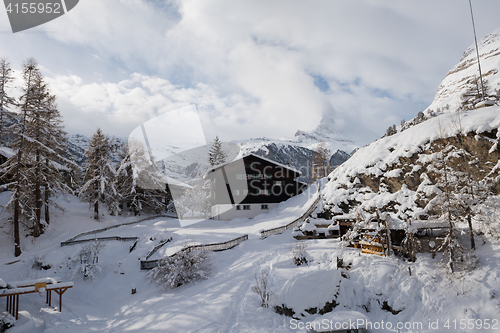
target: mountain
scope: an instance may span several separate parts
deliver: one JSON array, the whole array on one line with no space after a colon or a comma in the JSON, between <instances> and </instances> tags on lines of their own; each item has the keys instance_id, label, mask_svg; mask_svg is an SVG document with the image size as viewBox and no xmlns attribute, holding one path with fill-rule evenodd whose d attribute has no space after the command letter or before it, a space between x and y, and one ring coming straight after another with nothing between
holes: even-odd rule
<instances>
[{"instance_id":1,"label":"mountain","mask_svg":"<svg viewBox=\"0 0 500 333\"><path fill-rule=\"evenodd\" d=\"M433 101L429 107L424 112L425 115L435 112L444 111L452 111L458 109L463 103L463 99L464 94L471 90L477 90L477 80L479 75L475 45L473 44L464 52L460 60L447 74L445 78L438 87L437 92ZM485 93L487 98L498 100L499 96L500 80L500 29L497 30L478 41L478 48L480 56L480 62L483 79L485 86Z\"/></svg>"},{"instance_id":2,"label":"mountain","mask_svg":"<svg viewBox=\"0 0 500 333\"><path fill-rule=\"evenodd\" d=\"M223 144L223 148L228 156L228 160L233 160L246 154L253 153L270 159L283 164L288 164L302 172L302 176L298 180L308 183L310 179L309 171L316 147L320 142L324 142L326 146L330 151L330 164L334 167L339 166L349 158L352 151L364 145L364 141L345 138L333 129L334 125L333 113L324 116L317 128L312 132L297 131L293 138L274 139L264 138L254 138L243 140L238 140ZM170 156L161 161L160 163L167 176L185 182L201 176L208 170L207 150L204 145L194 149L184 150L180 147L165 144L160 147L153 147L153 156ZM91 138L78 134L68 136L68 155L74 159L79 165L84 165L86 158L84 153L89 145ZM121 145L125 143L125 139L113 138L113 143L115 150L111 160L116 163L120 162L119 154ZM192 144L186 144L185 147L192 147Z\"/></svg>"},{"instance_id":3,"label":"mountain","mask_svg":"<svg viewBox=\"0 0 500 333\"><path fill-rule=\"evenodd\" d=\"M323 191L326 210L332 215L348 213L370 215L377 211L389 213L394 219L401 221L407 218L426 219L436 214L436 198L442 190L442 176L446 169L449 173L448 178L463 182L465 177L488 188L492 195L500 193L499 177L500 153L498 145L500 138L500 106L492 106L474 109L475 101L468 100L473 78L477 71L474 48L470 47L464 54L458 64L451 69L439 87L434 101L425 111L402 127L392 135L384 137L357 151L330 175L330 180ZM500 29L482 39L479 43L479 51L485 79L488 87L488 99L495 100L494 91L500 88L500 76L497 69L500 68ZM443 157L446 164L443 170Z\"/></svg>"},{"instance_id":4,"label":"mountain","mask_svg":"<svg viewBox=\"0 0 500 333\"><path fill-rule=\"evenodd\" d=\"M67 143L67 153L68 157L74 160L78 165L83 166L86 164L86 160L85 151L88 147L92 139L80 134L72 134L68 135L66 145ZM113 152L111 155L111 161L116 164L118 164L122 161L120 155L121 147L128 141L125 139L113 137L111 139L112 150Z\"/></svg>"}]
</instances>

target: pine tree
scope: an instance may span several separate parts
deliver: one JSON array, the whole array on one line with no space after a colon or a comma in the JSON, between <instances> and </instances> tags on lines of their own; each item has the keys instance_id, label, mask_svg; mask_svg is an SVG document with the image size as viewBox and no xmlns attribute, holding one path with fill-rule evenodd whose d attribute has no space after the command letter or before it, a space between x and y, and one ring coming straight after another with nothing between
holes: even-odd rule
<instances>
[{"instance_id":1,"label":"pine tree","mask_svg":"<svg viewBox=\"0 0 500 333\"><path fill-rule=\"evenodd\" d=\"M122 204L128 204L136 216L145 209L148 209L155 212L159 212L164 210L169 199L165 183L164 176L155 161L153 156L148 153L145 146L139 142L129 140L129 147L124 149L124 156L120 166L117 172L117 188Z\"/></svg>"},{"instance_id":2,"label":"pine tree","mask_svg":"<svg viewBox=\"0 0 500 333\"><path fill-rule=\"evenodd\" d=\"M3 143L3 139L5 134L6 121L13 116L14 113L12 109L17 104L14 98L10 96L7 92L7 90L14 79L12 75L12 69L9 62L3 57L0 61L0 145L4 144Z\"/></svg>"},{"instance_id":3,"label":"pine tree","mask_svg":"<svg viewBox=\"0 0 500 333\"><path fill-rule=\"evenodd\" d=\"M14 211L14 219L13 217L14 229L15 257L21 255L20 240L20 229L19 231L20 216L22 212L29 212L28 204L24 199L28 196L22 196L22 192L30 188L26 185L31 182L29 175L25 172L25 166L23 163L23 147L27 116L28 112L31 112L35 105L38 98L38 92L35 83L41 75L34 59L30 58L23 65L23 78L24 82L23 91L24 92L20 99L21 102L22 120L20 124L15 130L16 139L12 146L17 150L17 154L7 161L10 165L5 175L9 175L13 170L15 174L14 179L12 198L8 205L12 203Z\"/></svg>"},{"instance_id":4,"label":"pine tree","mask_svg":"<svg viewBox=\"0 0 500 333\"><path fill-rule=\"evenodd\" d=\"M446 139L444 139L443 130L438 120L439 140L438 145L437 160L433 163L437 174L436 184L441 191L430 203L439 209L441 217L444 217L448 224L448 230L444 239L437 251L444 251L441 260L449 269L453 274L456 270L458 265L467 265L473 262L474 257L469 255L466 250L460 242L458 237L459 231L455 226L456 222L470 214L471 201L469 195L462 190L467 189L466 183L467 177L465 173L454 170L451 166L451 159L460 156L465 156L467 152L452 145L446 144ZM469 225L471 233L472 226Z\"/></svg>"},{"instance_id":5,"label":"pine tree","mask_svg":"<svg viewBox=\"0 0 500 333\"><path fill-rule=\"evenodd\" d=\"M184 195L175 201L175 207L178 214L181 219L189 210L193 216L196 213L203 213L206 218L208 218L210 214L211 208L211 204L209 198L209 188L204 184L202 180L198 180L192 187L185 191Z\"/></svg>"},{"instance_id":6,"label":"pine tree","mask_svg":"<svg viewBox=\"0 0 500 333\"><path fill-rule=\"evenodd\" d=\"M44 196L43 200L45 209L44 216L45 223L48 225L50 222L50 207L53 206L62 209L50 198L61 193L71 193L73 192L61 174L62 171L72 175L79 168L77 164L64 158L66 145L66 133L63 128L61 115L55 103L55 96L52 96L43 115L43 122L44 126L40 142L43 147L48 148L43 150L44 156L42 164L42 184L44 191Z\"/></svg>"},{"instance_id":7,"label":"pine tree","mask_svg":"<svg viewBox=\"0 0 500 333\"><path fill-rule=\"evenodd\" d=\"M332 171L331 166L329 162L330 153L326 146L324 142L320 142L315 151L312 162L311 171L311 183L318 179L325 177Z\"/></svg>"},{"instance_id":8,"label":"pine tree","mask_svg":"<svg viewBox=\"0 0 500 333\"><path fill-rule=\"evenodd\" d=\"M222 144L218 137L219 136L216 136L212 144L208 154L208 160L211 166L214 166L219 165L225 163L227 159L227 155L222 149Z\"/></svg>"},{"instance_id":9,"label":"pine tree","mask_svg":"<svg viewBox=\"0 0 500 333\"><path fill-rule=\"evenodd\" d=\"M5 170L4 179L14 178L13 187L13 196L7 207L14 209L14 225L15 231L21 217L28 222L28 228L33 229L33 236L37 237L43 232L44 226L41 221L42 209L45 203L45 226L50 220L49 216L50 206L58 206L49 199L53 195L70 190L61 177L60 172L64 164L71 163L63 157L64 151L64 137L65 133L62 129L60 115L55 104L55 96L51 95L34 59L29 59L24 65L25 94L21 97L22 117L22 122L13 128L15 137L12 147L17 151L17 155L10 158L3 166ZM42 188L45 189L45 201L42 195Z\"/></svg>"},{"instance_id":10,"label":"pine tree","mask_svg":"<svg viewBox=\"0 0 500 333\"><path fill-rule=\"evenodd\" d=\"M111 216L119 212L119 196L116 188L115 179L117 173L110 160L111 146L108 138L98 129L94 135L88 149L86 150L85 154L87 158L87 165L84 178L84 184L80 190L79 196L82 201L89 203L90 207L93 207L94 213L94 219L99 220L99 203L102 203L108 210Z\"/></svg>"}]
</instances>

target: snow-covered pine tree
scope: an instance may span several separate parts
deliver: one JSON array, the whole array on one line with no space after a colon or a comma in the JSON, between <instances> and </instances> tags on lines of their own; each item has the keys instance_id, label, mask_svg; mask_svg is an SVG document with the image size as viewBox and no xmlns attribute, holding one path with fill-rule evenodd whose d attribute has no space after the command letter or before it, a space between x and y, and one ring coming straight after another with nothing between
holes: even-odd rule
<instances>
[{"instance_id":1,"label":"snow-covered pine tree","mask_svg":"<svg viewBox=\"0 0 500 333\"><path fill-rule=\"evenodd\" d=\"M9 95L7 91L11 84L14 79L12 75L12 69L9 62L6 58L1 58L0 61L0 145L3 145L7 120L12 117L14 113L13 109L17 104L15 99Z\"/></svg>"},{"instance_id":2,"label":"snow-covered pine tree","mask_svg":"<svg viewBox=\"0 0 500 333\"><path fill-rule=\"evenodd\" d=\"M175 207L178 214L181 219L188 211L190 211L193 216L197 213L202 213L207 219L210 215L211 207L208 189L204 184L202 180L197 180L192 187L185 191L184 195L180 198L175 201Z\"/></svg>"},{"instance_id":3,"label":"snow-covered pine tree","mask_svg":"<svg viewBox=\"0 0 500 333\"><path fill-rule=\"evenodd\" d=\"M164 176L154 159L147 151L145 146L141 142L129 140L129 147L123 147L124 150L122 154L123 158L120 166L117 172L116 184L122 205L127 204L135 215L139 215L142 210L146 209L158 213L164 210L170 198L166 190Z\"/></svg>"},{"instance_id":4,"label":"snow-covered pine tree","mask_svg":"<svg viewBox=\"0 0 500 333\"><path fill-rule=\"evenodd\" d=\"M27 119L27 115L35 106L39 97L37 88L35 83L41 75L36 62L32 57L23 64L23 94L20 99L21 115L21 121L19 125L14 128L15 140L12 145L15 150L17 150L17 154L10 158L6 163L7 164L6 171L3 177L11 177L13 181L10 185L12 185L12 197L7 206L13 207L14 213L13 221L14 229L15 257L21 255L20 238L20 216L24 213L29 213L33 210L29 206L29 184L32 184L32 180L25 170L25 163L23 159L23 147L25 131Z\"/></svg>"},{"instance_id":5,"label":"snow-covered pine tree","mask_svg":"<svg viewBox=\"0 0 500 333\"><path fill-rule=\"evenodd\" d=\"M171 256L166 256L158 261L158 265L148 273L148 278L152 281L159 284L165 289L172 289L185 284L208 278L208 277L213 265L210 257L206 251L202 251L185 249Z\"/></svg>"},{"instance_id":6,"label":"snow-covered pine tree","mask_svg":"<svg viewBox=\"0 0 500 333\"><path fill-rule=\"evenodd\" d=\"M42 148L44 164L42 166L42 183L44 198L43 198L45 210L44 215L44 219L47 226L50 222L50 207L55 207L61 209L51 198L62 193L71 193L73 192L68 183L70 179L63 179L72 177L80 167L77 164L65 158L66 149L66 133L64 130L60 113L55 102L55 96L48 101L47 107L42 115L43 117L43 122L42 134L39 141Z\"/></svg>"},{"instance_id":7,"label":"snow-covered pine tree","mask_svg":"<svg viewBox=\"0 0 500 333\"><path fill-rule=\"evenodd\" d=\"M225 163L227 159L227 155L222 149L222 144L218 137L219 136L216 136L210 148L208 155L208 160L211 166L213 166Z\"/></svg>"},{"instance_id":8,"label":"snow-covered pine tree","mask_svg":"<svg viewBox=\"0 0 500 333\"><path fill-rule=\"evenodd\" d=\"M94 211L94 219L99 220L99 203L101 203L108 209L109 213L113 215L119 212L119 195L117 191L115 182L116 172L110 160L111 146L108 138L98 129L94 135L85 154L87 158L87 165L84 177L84 184L80 190L79 197L82 201L87 202Z\"/></svg>"},{"instance_id":9,"label":"snow-covered pine tree","mask_svg":"<svg viewBox=\"0 0 500 333\"><path fill-rule=\"evenodd\" d=\"M444 239L437 251L444 251L441 260L450 270L453 274L457 268L457 265L467 263L469 258L468 253L460 242L458 238L459 231L455 227L456 222L460 219L463 213L458 193L460 188L460 173L455 170L451 167L451 158L461 155L457 151L456 147L447 143L443 133L443 129L440 122L438 122L438 149L434 163L435 172L437 173L436 184L442 192L429 202L431 206L436 207L440 215L448 224L448 230Z\"/></svg>"},{"instance_id":10,"label":"snow-covered pine tree","mask_svg":"<svg viewBox=\"0 0 500 333\"><path fill-rule=\"evenodd\" d=\"M317 147L314 154L311 167L311 183L318 179L325 177L332 171L329 161L330 153L324 142L320 142Z\"/></svg>"},{"instance_id":11,"label":"snow-covered pine tree","mask_svg":"<svg viewBox=\"0 0 500 333\"><path fill-rule=\"evenodd\" d=\"M51 95L34 59L29 59L25 65L25 93L21 98L22 112L22 122L13 128L16 138L11 146L19 153L11 158L3 165L6 170L4 177L14 177L14 195L8 206L14 209L15 220L22 216L28 223L27 227L33 229L33 236L38 237L43 231L43 225L41 221L42 209L45 202L45 223L50 221L49 206L58 206L49 199L53 195L70 190L61 177L60 172L64 164L72 164L63 157L64 151L64 137L65 133L62 129L60 115L55 104L55 96ZM42 195L42 188L45 189L45 201Z\"/></svg>"}]
</instances>

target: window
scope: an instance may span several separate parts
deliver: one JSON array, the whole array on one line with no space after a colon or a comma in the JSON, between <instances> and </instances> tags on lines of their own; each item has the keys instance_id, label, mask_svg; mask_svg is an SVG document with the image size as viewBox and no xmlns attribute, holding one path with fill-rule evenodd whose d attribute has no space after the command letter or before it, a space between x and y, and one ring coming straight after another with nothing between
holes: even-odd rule
<instances>
[{"instance_id":1,"label":"window","mask_svg":"<svg viewBox=\"0 0 500 333\"><path fill-rule=\"evenodd\" d=\"M244 178L244 174L236 174L236 179L239 180L245 179Z\"/></svg>"},{"instance_id":2,"label":"window","mask_svg":"<svg viewBox=\"0 0 500 333\"><path fill-rule=\"evenodd\" d=\"M250 210L250 205L243 205L243 210Z\"/></svg>"},{"instance_id":3,"label":"window","mask_svg":"<svg viewBox=\"0 0 500 333\"><path fill-rule=\"evenodd\" d=\"M238 195L240 194L240 190L233 190L233 195L239 196Z\"/></svg>"},{"instance_id":4,"label":"window","mask_svg":"<svg viewBox=\"0 0 500 333\"><path fill-rule=\"evenodd\" d=\"M282 181L273 181L273 186L284 186L284 183L286 182Z\"/></svg>"},{"instance_id":5,"label":"window","mask_svg":"<svg viewBox=\"0 0 500 333\"><path fill-rule=\"evenodd\" d=\"M269 209L267 204L262 204L261 207L261 209Z\"/></svg>"},{"instance_id":6,"label":"window","mask_svg":"<svg viewBox=\"0 0 500 333\"><path fill-rule=\"evenodd\" d=\"M260 194L265 195L269 195L269 190L267 189L262 190L261 188L260 193Z\"/></svg>"},{"instance_id":7,"label":"window","mask_svg":"<svg viewBox=\"0 0 500 333\"><path fill-rule=\"evenodd\" d=\"M244 189L246 190L243 190L243 195L247 196L249 192L248 189Z\"/></svg>"},{"instance_id":8,"label":"window","mask_svg":"<svg viewBox=\"0 0 500 333\"><path fill-rule=\"evenodd\" d=\"M237 205L236 208L236 210L241 210L241 209L240 205Z\"/></svg>"}]
</instances>

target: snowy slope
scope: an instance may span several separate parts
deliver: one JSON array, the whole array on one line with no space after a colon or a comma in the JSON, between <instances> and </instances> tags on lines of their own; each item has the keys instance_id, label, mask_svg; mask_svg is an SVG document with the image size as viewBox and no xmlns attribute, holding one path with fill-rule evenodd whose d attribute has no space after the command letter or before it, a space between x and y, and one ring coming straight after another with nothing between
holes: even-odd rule
<instances>
[{"instance_id":1,"label":"snowy slope","mask_svg":"<svg viewBox=\"0 0 500 333\"><path fill-rule=\"evenodd\" d=\"M458 131L455 127L454 122L457 118L457 114L449 113L434 118L391 136L382 138L365 147L358 150L348 161L332 172L329 178L341 182L348 182L351 178L361 174L369 176L380 176L391 177L388 169L396 163L402 157L410 157L414 154L420 152L423 146L431 141L437 140L440 134L439 126L442 126L442 133L443 139L457 135ZM500 128L500 107L495 106L466 112L460 114L463 132L468 133L472 132L479 134ZM326 189L324 194L329 195Z\"/></svg>"},{"instance_id":2,"label":"snowy slope","mask_svg":"<svg viewBox=\"0 0 500 333\"><path fill-rule=\"evenodd\" d=\"M390 322L395 328L398 322L422 324L425 329L430 321L440 320L440 331L446 331L443 326L447 320L500 318L499 244L488 244L478 249L478 255L484 263L474 274L466 274L459 279L448 280L445 273L429 255L422 255L416 263L407 263L398 259L359 254L358 249L347 249L343 259L352 266L350 270L336 269L337 240L316 240L308 242L309 265L297 267L292 262L291 251L295 242L289 232L261 240L257 232L264 226L272 227L283 223L303 211L314 197L305 195L284 203L274 212L251 219L242 219L229 222L209 221L182 228L176 219L160 218L107 231L101 235L134 235L140 238L136 250L129 252L130 242L108 241L99 256L99 262L103 267L103 273L93 281L70 275L76 266L72 263L82 245L72 245L61 248L58 243L79 232L131 220L123 217L106 217L103 222L94 222L89 216L88 206L70 198L70 202L60 201L66 210L55 217L47 232L35 241L28 242L23 238L23 253L18 263L12 254L12 244L8 232L0 232L0 275L4 281L31 279L57 275L65 281L73 281L76 286L65 293L63 311L59 314L57 297L53 297L53 307L46 306L44 298L32 294L20 296L20 319L8 333L129 332L307 332L297 328L297 317L302 324L329 317L315 313L333 301L337 304L334 311L354 310L363 313L373 322ZM228 251L212 253L213 269L208 279L172 290L164 290L148 281L146 271L139 270L139 259L161 239L172 236L176 243L167 246L166 251L174 250L186 241L204 243L211 240L221 240L241 233L250 233L250 239ZM251 290L255 275L264 269L270 272L270 288L273 292L270 308L261 308L258 296ZM292 317L276 314L274 306L290 308L294 313ZM47 271L31 268L35 259L52 266ZM372 330L371 332L397 332L394 330ZM132 296L131 289L134 284L138 292ZM4 192L0 197L3 203L6 197ZM408 275L408 266L412 269L413 275ZM401 332L422 332L402 329Z\"/></svg>"},{"instance_id":3,"label":"snowy slope","mask_svg":"<svg viewBox=\"0 0 500 333\"><path fill-rule=\"evenodd\" d=\"M471 45L464 53L458 64L453 67L448 73L438 88L434 100L424 113L429 114L431 110L435 112L439 109L443 109L448 105L450 111L455 110L461 105L461 96L471 85L472 80L479 75L475 45ZM481 68L484 80L489 84L491 93L500 88L500 29L497 30L479 40L478 45Z\"/></svg>"}]
</instances>

